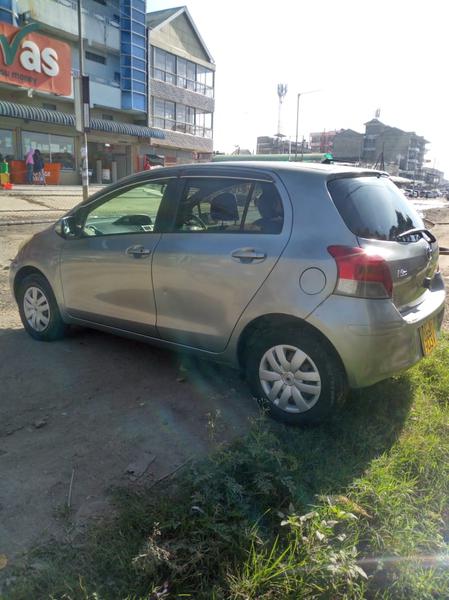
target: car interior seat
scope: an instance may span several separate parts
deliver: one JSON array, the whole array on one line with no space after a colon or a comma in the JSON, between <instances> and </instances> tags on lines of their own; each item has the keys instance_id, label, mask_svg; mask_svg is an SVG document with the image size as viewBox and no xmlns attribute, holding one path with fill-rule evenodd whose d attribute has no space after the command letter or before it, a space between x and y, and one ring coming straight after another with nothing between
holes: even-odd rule
<instances>
[{"instance_id":1,"label":"car interior seat","mask_svg":"<svg viewBox=\"0 0 449 600\"><path fill-rule=\"evenodd\" d=\"M235 225L239 220L239 215L238 211L237 200L234 194L230 192L224 192L219 194L211 201L210 208L210 216L213 221L217 222L221 222L221 226L225 228L225 222L233 222Z\"/></svg>"}]
</instances>

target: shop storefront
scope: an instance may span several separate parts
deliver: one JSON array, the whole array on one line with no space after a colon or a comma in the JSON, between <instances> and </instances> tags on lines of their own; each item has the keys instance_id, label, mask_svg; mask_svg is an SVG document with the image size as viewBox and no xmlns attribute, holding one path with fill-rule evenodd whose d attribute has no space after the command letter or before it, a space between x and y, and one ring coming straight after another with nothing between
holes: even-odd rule
<instances>
[{"instance_id":1,"label":"shop storefront","mask_svg":"<svg viewBox=\"0 0 449 600\"><path fill-rule=\"evenodd\" d=\"M30 148L41 151L47 183L72 185L80 183L80 169L79 158L80 154L79 137L75 129L75 116L71 113L43 109L32 106L0 101L0 152L9 163L12 184L26 183L26 169L24 158ZM151 128L128 123L92 118L90 123L91 130L88 136L89 169L92 183L109 183L143 168L143 147L154 138L160 138L164 135Z\"/></svg>"},{"instance_id":2,"label":"shop storefront","mask_svg":"<svg viewBox=\"0 0 449 600\"><path fill-rule=\"evenodd\" d=\"M15 184L22 184L27 182L26 175L25 155L31 149L40 151L44 164L45 179L47 184L71 184L78 183L78 176L76 172L77 140L74 130L72 135L67 135L65 128L52 126L49 134L49 127L39 123L34 123L20 119L0 118L0 155L8 162L11 182Z\"/></svg>"}]
</instances>

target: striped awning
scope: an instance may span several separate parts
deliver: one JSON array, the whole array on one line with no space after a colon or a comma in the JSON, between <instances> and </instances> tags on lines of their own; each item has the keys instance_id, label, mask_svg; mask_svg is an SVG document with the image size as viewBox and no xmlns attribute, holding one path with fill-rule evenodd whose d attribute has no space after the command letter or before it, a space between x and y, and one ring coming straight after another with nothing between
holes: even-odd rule
<instances>
[{"instance_id":1,"label":"striped awning","mask_svg":"<svg viewBox=\"0 0 449 600\"><path fill-rule=\"evenodd\" d=\"M14 118L26 119L27 120L71 127L75 127L75 115L72 113L66 113L59 111L45 109L34 106L20 104L4 101L0 101L0 116ZM116 121L92 118L89 125L92 130L144 138L151 138L164 139L165 135L162 131L143 126Z\"/></svg>"}]
</instances>

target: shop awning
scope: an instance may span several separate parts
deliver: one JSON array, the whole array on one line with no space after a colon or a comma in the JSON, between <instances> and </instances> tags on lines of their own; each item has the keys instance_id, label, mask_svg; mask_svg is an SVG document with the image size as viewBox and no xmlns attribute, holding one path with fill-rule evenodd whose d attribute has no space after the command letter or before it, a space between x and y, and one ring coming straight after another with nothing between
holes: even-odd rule
<instances>
[{"instance_id":1,"label":"shop awning","mask_svg":"<svg viewBox=\"0 0 449 600\"><path fill-rule=\"evenodd\" d=\"M19 104L5 101L0 101L0 116L14 118L26 119L27 120L71 127L75 127L75 115L72 113L68 113L40 108L35 106ZM162 131L143 126L116 121L112 121L94 118L90 120L90 128L93 130L145 138L151 138L164 139L165 135Z\"/></svg>"},{"instance_id":2,"label":"shop awning","mask_svg":"<svg viewBox=\"0 0 449 600\"><path fill-rule=\"evenodd\" d=\"M148 127L132 124L122 122L99 119L90 119L90 128L93 130L132 136L163 139L166 137L163 132Z\"/></svg>"}]
</instances>

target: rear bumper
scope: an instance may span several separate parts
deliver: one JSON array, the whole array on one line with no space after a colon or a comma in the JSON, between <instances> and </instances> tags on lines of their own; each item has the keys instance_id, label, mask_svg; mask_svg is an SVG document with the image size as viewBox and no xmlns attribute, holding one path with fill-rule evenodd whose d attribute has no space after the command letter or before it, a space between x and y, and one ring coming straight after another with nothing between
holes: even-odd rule
<instances>
[{"instance_id":1,"label":"rear bumper","mask_svg":"<svg viewBox=\"0 0 449 600\"><path fill-rule=\"evenodd\" d=\"M334 346L339 354L346 370L350 387L356 388L369 386L412 366L423 357L419 328L430 319L434 320L437 331L441 329L444 311L445 294L443 280L439 278L431 291L427 292L424 300L418 306L404 314L399 313L390 300L368 300L332 295L308 317L308 321L322 332Z\"/></svg>"}]
</instances>

